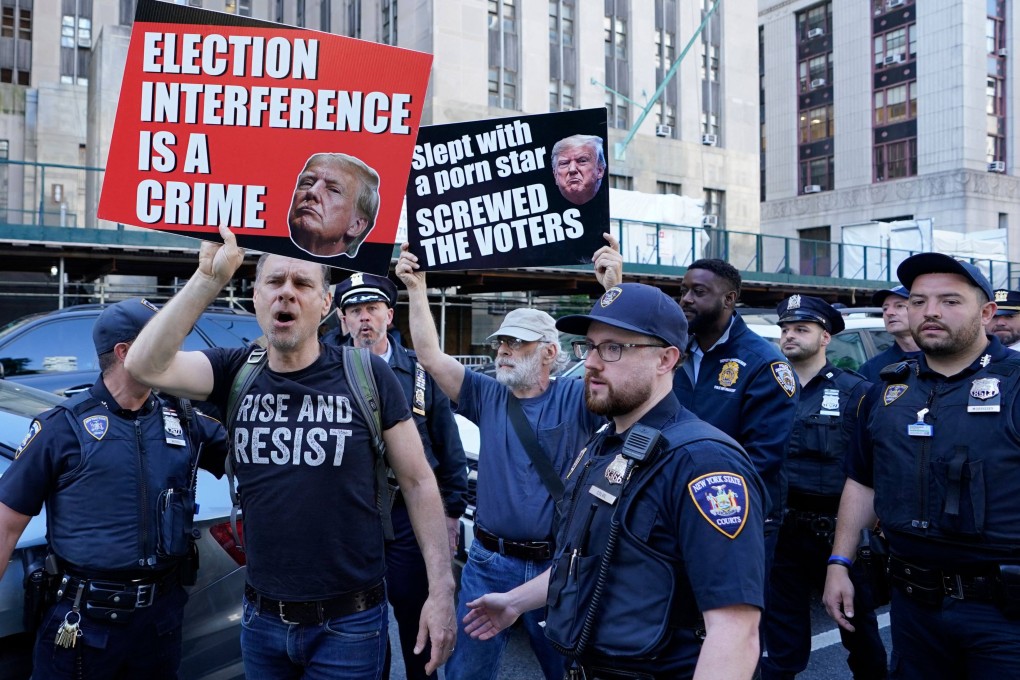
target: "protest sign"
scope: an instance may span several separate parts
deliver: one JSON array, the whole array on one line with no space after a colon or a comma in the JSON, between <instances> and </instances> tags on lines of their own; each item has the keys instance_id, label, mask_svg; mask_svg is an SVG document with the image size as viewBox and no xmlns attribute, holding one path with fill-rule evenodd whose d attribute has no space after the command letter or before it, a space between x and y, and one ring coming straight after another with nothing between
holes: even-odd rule
<instances>
[{"instance_id":1,"label":"protest sign","mask_svg":"<svg viewBox=\"0 0 1020 680\"><path fill-rule=\"evenodd\" d=\"M228 224L242 247L368 272L385 273L389 265L431 65L431 55L344 37L150 0L138 0L99 211L100 218L218 242L217 225Z\"/></svg>"},{"instance_id":2,"label":"protest sign","mask_svg":"<svg viewBox=\"0 0 1020 680\"><path fill-rule=\"evenodd\" d=\"M601 235L609 229L609 196L604 148L607 133L606 112L603 108L422 127L418 134L407 191L407 239L423 270L487 269L589 263L592 253L606 243Z\"/></svg>"}]
</instances>

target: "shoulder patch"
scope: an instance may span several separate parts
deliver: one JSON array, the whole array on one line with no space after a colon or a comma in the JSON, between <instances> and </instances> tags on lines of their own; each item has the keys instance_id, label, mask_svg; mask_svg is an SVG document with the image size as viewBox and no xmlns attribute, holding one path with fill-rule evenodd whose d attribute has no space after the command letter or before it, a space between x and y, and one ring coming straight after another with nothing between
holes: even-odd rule
<instances>
[{"instance_id":1,"label":"shoulder patch","mask_svg":"<svg viewBox=\"0 0 1020 680\"><path fill-rule=\"evenodd\" d=\"M748 516L747 487L743 476L727 472L713 472L696 478L688 484L688 490L700 513L713 527L730 539L735 539L741 532L745 525Z\"/></svg>"},{"instance_id":2,"label":"shoulder patch","mask_svg":"<svg viewBox=\"0 0 1020 680\"><path fill-rule=\"evenodd\" d=\"M16 461L24 451L39 433L42 428L42 424L38 419L32 421L29 430L20 444L14 455Z\"/></svg>"},{"instance_id":3,"label":"shoulder patch","mask_svg":"<svg viewBox=\"0 0 1020 680\"><path fill-rule=\"evenodd\" d=\"M97 415L86 418L82 421L86 431L97 440L101 440L105 435L108 429L109 420L107 416L101 416Z\"/></svg>"},{"instance_id":4,"label":"shoulder patch","mask_svg":"<svg viewBox=\"0 0 1020 680\"><path fill-rule=\"evenodd\" d=\"M907 391L908 385L900 383L887 385L883 393L883 402L885 406L889 406Z\"/></svg>"},{"instance_id":5,"label":"shoulder patch","mask_svg":"<svg viewBox=\"0 0 1020 680\"><path fill-rule=\"evenodd\" d=\"M796 392L796 381L791 367L786 362L776 361L771 364L771 369L774 377L788 397L793 397Z\"/></svg>"}]
</instances>

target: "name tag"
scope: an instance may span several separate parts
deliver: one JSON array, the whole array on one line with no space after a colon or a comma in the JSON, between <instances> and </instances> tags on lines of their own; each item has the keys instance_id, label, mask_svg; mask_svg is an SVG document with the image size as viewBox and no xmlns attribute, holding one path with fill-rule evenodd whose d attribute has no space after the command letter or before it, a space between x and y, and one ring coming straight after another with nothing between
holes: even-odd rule
<instances>
[{"instance_id":1,"label":"name tag","mask_svg":"<svg viewBox=\"0 0 1020 680\"><path fill-rule=\"evenodd\" d=\"M600 500L610 505L613 505L617 499L617 496L613 495L606 491L593 485L589 489L589 493Z\"/></svg>"},{"instance_id":2,"label":"name tag","mask_svg":"<svg viewBox=\"0 0 1020 680\"><path fill-rule=\"evenodd\" d=\"M909 425L907 429L908 435L914 437L933 437L933 427L932 425L920 422L916 422L916 423Z\"/></svg>"}]
</instances>

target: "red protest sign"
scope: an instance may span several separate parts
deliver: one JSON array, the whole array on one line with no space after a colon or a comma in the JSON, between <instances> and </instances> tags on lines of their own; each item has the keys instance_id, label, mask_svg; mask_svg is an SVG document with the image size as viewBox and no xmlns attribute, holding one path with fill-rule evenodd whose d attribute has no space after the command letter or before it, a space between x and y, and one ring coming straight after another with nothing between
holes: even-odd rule
<instances>
[{"instance_id":1,"label":"red protest sign","mask_svg":"<svg viewBox=\"0 0 1020 680\"><path fill-rule=\"evenodd\" d=\"M343 37L149 0L140 0L132 32L99 212L104 219L218 242L217 225L226 223L244 247L361 271L385 273L391 257L431 64L431 55Z\"/></svg>"}]
</instances>

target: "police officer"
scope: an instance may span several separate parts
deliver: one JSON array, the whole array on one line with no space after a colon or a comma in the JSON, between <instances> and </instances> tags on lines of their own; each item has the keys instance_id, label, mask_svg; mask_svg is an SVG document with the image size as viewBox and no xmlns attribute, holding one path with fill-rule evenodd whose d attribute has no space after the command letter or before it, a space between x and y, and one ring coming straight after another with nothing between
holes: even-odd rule
<instances>
[{"instance_id":1,"label":"police officer","mask_svg":"<svg viewBox=\"0 0 1020 680\"><path fill-rule=\"evenodd\" d=\"M1002 344L1013 350L1020 350L1020 292L1002 289L994 290L994 300L997 306L996 312L988 327L988 331L999 339Z\"/></svg>"},{"instance_id":2,"label":"police officer","mask_svg":"<svg viewBox=\"0 0 1020 680\"><path fill-rule=\"evenodd\" d=\"M823 586L835 525L840 493L846 480L843 465L848 439L856 425L857 406L870 384L857 374L837 368L826 359L826 349L832 337L846 328L841 313L822 299L805 295L793 295L779 304L777 311L781 332L780 347L799 378L801 389L797 417L789 443L786 465L788 484L788 508L780 532L769 582L770 591L763 629L768 653L761 666L763 680L791 680L808 666L811 643L811 591ZM877 680L886 677L886 655L872 607L859 605L855 616L856 632L840 631L843 645L850 652L847 662L856 679Z\"/></svg>"},{"instance_id":3,"label":"police officer","mask_svg":"<svg viewBox=\"0 0 1020 680\"><path fill-rule=\"evenodd\" d=\"M409 404L429 462L435 473L444 502L451 554L455 553L459 536L459 518L466 507L467 477L466 459L449 400L419 363L414 352L403 347L386 329L392 324L398 289L390 279L372 274L356 273L336 285L334 295L341 325L322 339L337 345L343 342L367 348L387 361L397 378ZM386 543L387 594L397 620L406 673L408 680L437 676L425 673L424 667L429 658L429 653L414 654L418 628L418 618L429 592L425 566L402 495L396 491L391 514L395 540Z\"/></svg>"},{"instance_id":4,"label":"police officer","mask_svg":"<svg viewBox=\"0 0 1020 680\"><path fill-rule=\"evenodd\" d=\"M920 352L911 334L907 319L907 301L910 293L903 285L878 291L872 295L872 306L881 307L885 329L894 339L894 344L860 366L860 374L871 383L878 382L881 369L891 364L910 358L918 357Z\"/></svg>"},{"instance_id":5,"label":"police officer","mask_svg":"<svg viewBox=\"0 0 1020 680\"><path fill-rule=\"evenodd\" d=\"M868 391L860 410L859 440L851 451L824 596L826 609L843 629L852 630L855 610L854 589L846 574L861 530L880 516L890 552L892 643L891 677L900 678L948 679L1020 676L1020 456L1020 356L1006 349L997 338L986 336L983 327L996 311L991 285L975 266L940 253L922 253L905 259L898 268L898 278L910 291L908 315L911 331L924 356L884 369L882 382Z\"/></svg>"},{"instance_id":6,"label":"police officer","mask_svg":"<svg viewBox=\"0 0 1020 680\"><path fill-rule=\"evenodd\" d=\"M194 509L194 480L200 452L203 466L221 476L226 450L223 426L176 399L159 397L127 375L123 362L129 346L157 308L143 299L130 299L107 307L94 324L93 338L102 374L96 384L34 420L0 486L0 575L6 567L16 542L30 519L46 504L49 547L52 552L46 567L56 586L55 602L43 616L34 651L34 678L175 678L181 655L181 624L186 595L181 583L195 567L191 531Z\"/></svg>"},{"instance_id":7,"label":"police officer","mask_svg":"<svg viewBox=\"0 0 1020 680\"><path fill-rule=\"evenodd\" d=\"M682 367L674 373L674 389L682 405L735 439L746 450L765 485L770 501L770 508L765 527L767 560L771 560L785 503L782 471L788 438L796 416L797 386L793 370L772 344L749 329L736 310L741 288L741 275L731 264L718 259L701 259L692 263L683 277L681 304L692 335Z\"/></svg>"},{"instance_id":8,"label":"police officer","mask_svg":"<svg viewBox=\"0 0 1020 680\"><path fill-rule=\"evenodd\" d=\"M540 576L507 593L489 594L472 602L466 621L469 634L485 639L508 627L521 612L548 604L546 634L560 650L577 660L574 677L614 680L707 677L750 678L758 658L758 625L764 585L763 490L760 479L736 442L683 408L672 391L672 376L687 340L686 321L678 305L660 290L630 282L609 288L588 315L565 316L556 323L560 330L585 336L573 343L576 356L584 360L587 407L611 419L578 454L569 470L554 565Z\"/></svg>"}]
</instances>

